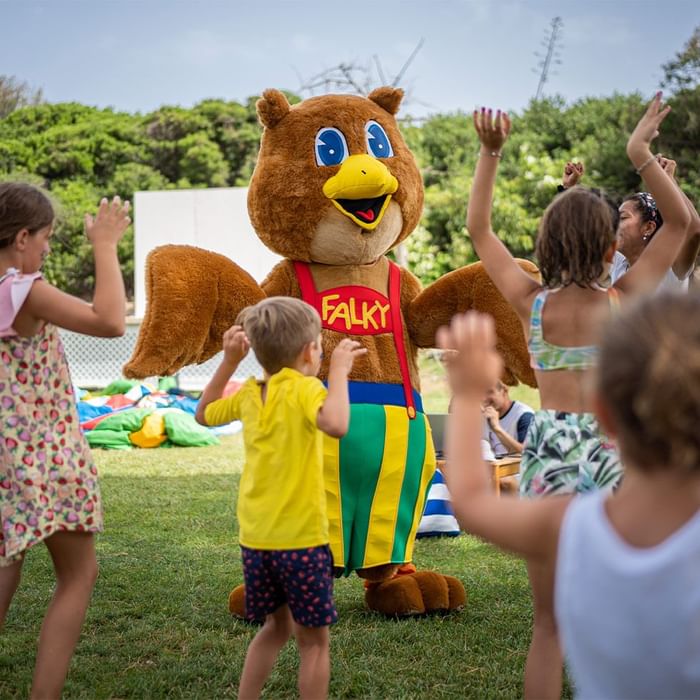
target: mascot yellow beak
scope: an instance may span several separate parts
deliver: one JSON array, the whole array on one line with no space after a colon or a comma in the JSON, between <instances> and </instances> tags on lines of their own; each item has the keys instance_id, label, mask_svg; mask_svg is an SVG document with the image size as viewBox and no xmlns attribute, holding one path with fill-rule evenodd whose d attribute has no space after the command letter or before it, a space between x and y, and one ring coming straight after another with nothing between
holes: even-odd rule
<instances>
[{"instance_id":1,"label":"mascot yellow beak","mask_svg":"<svg viewBox=\"0 0 700 700\"><path fill-rule=\"evenodd\" d=\"M350 156L344 160L338 172L326 181L323 187L323 194L331 200L338 210L364 229L370 231L378 226L389 204L392 194L398 190L398 182L381 160L364 154Z\"/></svg>"}]
</instances>

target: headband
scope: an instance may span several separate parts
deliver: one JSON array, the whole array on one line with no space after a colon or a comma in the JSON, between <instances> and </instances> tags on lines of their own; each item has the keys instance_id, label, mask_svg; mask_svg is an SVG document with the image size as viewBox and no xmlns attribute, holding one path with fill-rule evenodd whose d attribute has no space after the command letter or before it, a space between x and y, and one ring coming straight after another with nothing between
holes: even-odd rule
<instances>
[{"instance_id":1,"label":"headband","mask_svg":"<svg viewBox=\"0 0 700 700\"><path fill-rule=\"evenodd\" d=\"M654 222L657 230L662 226L663 221L654 198L649 192L639 192L633 196L643 210L643 220Z\"/></svg>"}]
</instances>

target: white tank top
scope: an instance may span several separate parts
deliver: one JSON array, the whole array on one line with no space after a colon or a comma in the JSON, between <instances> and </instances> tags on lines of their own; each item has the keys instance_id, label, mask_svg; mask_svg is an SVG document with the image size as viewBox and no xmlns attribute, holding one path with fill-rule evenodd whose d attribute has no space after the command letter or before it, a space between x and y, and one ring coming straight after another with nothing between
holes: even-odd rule
<instances>
[{"instance_id":1,"label":"white tank top","mask_svg":"<svg viewBox=\"0 0 700 700\"><path fill-rule=\"evenodd\" d=\"M633 547L621 539L608 520L603 507L606 494L599 492L575 498L565 513L559 542L555 590L555 607L563 647L579 698L656 698L700 698L700 511L661 544L643 549Z\"/></svg>"}]
</instances>

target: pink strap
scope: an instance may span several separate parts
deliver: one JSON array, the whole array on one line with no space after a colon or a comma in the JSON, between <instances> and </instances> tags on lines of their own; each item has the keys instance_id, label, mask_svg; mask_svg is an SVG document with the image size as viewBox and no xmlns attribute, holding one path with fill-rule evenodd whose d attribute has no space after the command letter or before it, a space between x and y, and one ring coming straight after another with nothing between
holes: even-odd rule
<instances>
[{"instance_id":1,"label":"pink strap","mask_svg":"<svg viewBox=\"0 0 700 700\"><path fill-rule=\"evenodd\" d=\"M18 335L12 326L16 317L27 298L34 282L42 276L40 272L24 275L14 268L9 268L4 276L0 277L0 337L8 337Z\"/></svg>"}]
</instances>

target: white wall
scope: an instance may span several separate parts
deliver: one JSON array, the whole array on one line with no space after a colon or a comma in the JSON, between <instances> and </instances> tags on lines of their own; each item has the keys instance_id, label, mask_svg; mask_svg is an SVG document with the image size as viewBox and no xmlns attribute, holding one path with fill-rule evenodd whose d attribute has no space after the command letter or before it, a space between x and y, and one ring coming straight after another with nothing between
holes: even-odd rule
<instances>
[{"instance_id":1,"label":"white wall","mask_svg":"<svg viewBox=\"0 0 700 700\"><path fill-rule=\"evenodd\" d=\"M146 306L145 289L145 260L148 253L157 246L168 244L192 245L225 255L238 264L260 283L280 258L263 245L253 230L247 211L247 188L220 188L216 189L177 190L150 192L137 192L134 197L135 302L134 316L143 318Z\"/></svg>"}]
</instances>

